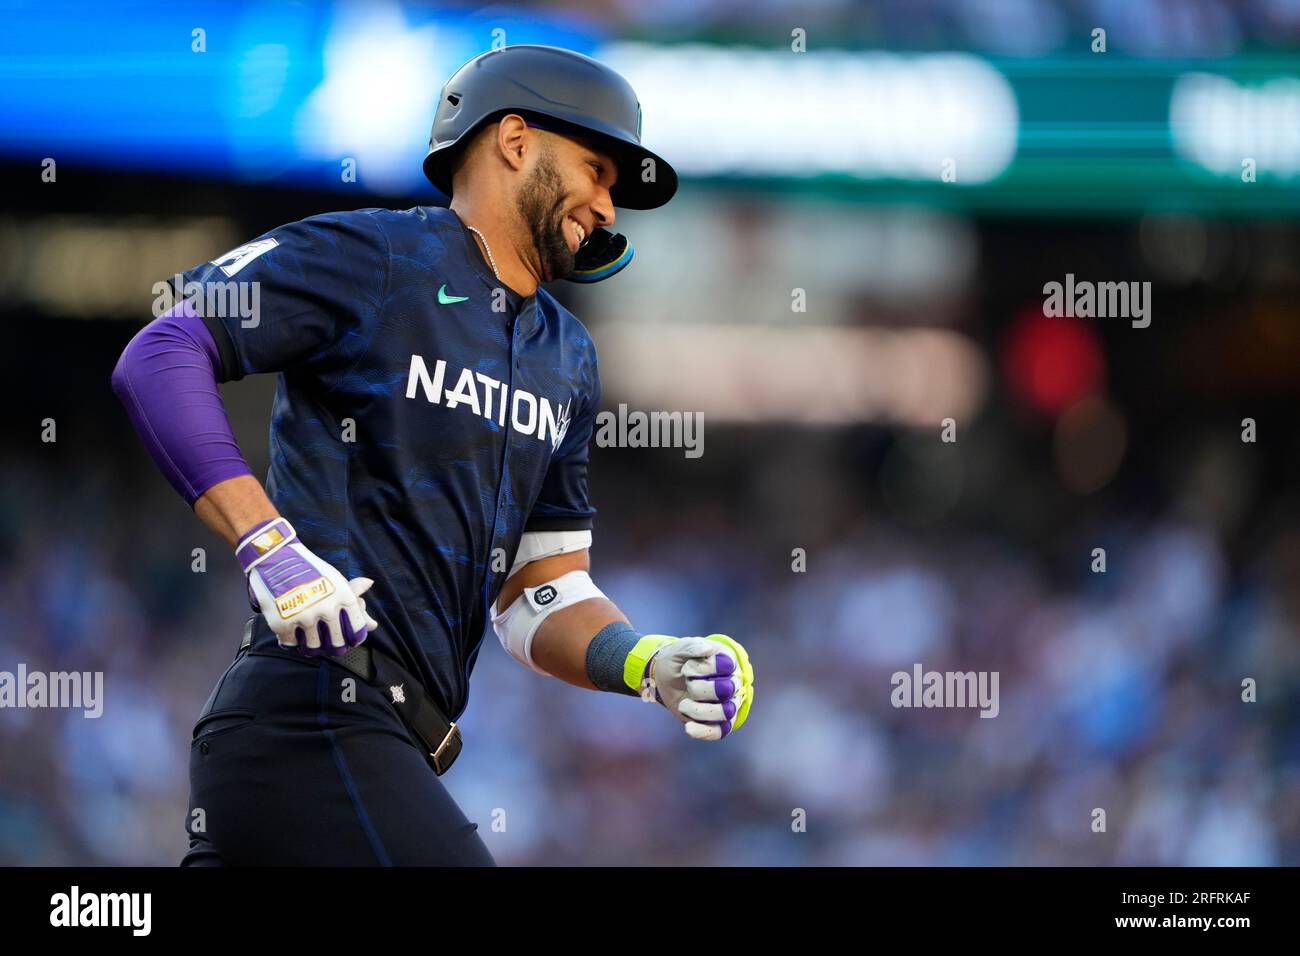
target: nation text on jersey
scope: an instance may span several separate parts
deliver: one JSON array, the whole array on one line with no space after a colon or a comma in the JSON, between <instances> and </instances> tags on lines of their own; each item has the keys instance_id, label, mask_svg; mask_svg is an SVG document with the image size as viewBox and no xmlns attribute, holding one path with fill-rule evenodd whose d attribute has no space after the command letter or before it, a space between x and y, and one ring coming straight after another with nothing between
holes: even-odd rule
<instances>
[{"instance_id":1,"label":"nation text on jersey","mask_svg":"<svg viewBox=\"0 0 1300 956\"><path fill-rule=\"evenodd\" d=\"M431 374L423 356L412 354L405 398L415 399L420 391L428 402L451 409L463 406L472 413L489 420L495 419L499 425L505 425L506 407L510 405L511 426L520 433L551 441L553 449L558 449L569 427L571 401L562 406L521 389L510 390L504 382L467 368L461 369L454 388L443 387L448 379L448 364L443 358L436 360Z\"/></svg>"}]
</instances>

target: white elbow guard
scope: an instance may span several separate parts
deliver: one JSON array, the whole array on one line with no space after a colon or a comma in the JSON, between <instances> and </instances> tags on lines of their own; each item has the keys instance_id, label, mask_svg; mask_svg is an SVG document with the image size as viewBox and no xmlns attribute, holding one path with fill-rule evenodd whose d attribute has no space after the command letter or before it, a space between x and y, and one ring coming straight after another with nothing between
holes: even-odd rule
<instances>
[{"instance_id":1,"label":"white elbow guard","mask_svg":"<svg viewBox=\"0 0 1300 956\"><path fill-rule=\"evenodd\" d=\"M525 532L522 537L512 566L506 576L507 580L515 575L524 565L540 559L574 551L591 548L592 542L592 532L588 530L575 531L565 530L561 531L537 531Z\"/></svg>"},{"instance_id":2,"label":"white elbow guard","mask_svg":"<svg viewBox=\"0 0 1300 956\"><path fill-rule=\"evenodd\" d=\"M543 620L558 609L591 598L605 596L594 583L586 571L576 570L567 573L549 582L533 587L526 587L520 596L509 607L492 617L493 627L502 645L511 656L529 668L541 674L547 674L533 662L531 655L532 641Z\"/></svg>"}]
</instances>

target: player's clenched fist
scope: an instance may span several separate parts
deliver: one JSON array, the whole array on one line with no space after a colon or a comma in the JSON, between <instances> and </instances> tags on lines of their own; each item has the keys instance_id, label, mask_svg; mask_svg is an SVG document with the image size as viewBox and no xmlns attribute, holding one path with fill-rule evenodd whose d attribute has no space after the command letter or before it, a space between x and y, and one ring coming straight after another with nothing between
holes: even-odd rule
<instances>
[{"instance_id":1,"label":"player's clenched fist","mask_svg":"<svg viewBox=\"0 0 1300 956\"><path fill-rule=\"evenodd\" d=\"M640 655L652 650L641 671L639 689L644 700L661 703L684 723L687 735L699 740L719 740L745 723L753 700L753 671L745 648L727 635L713 634L706 637L677 638L658 635L646 635L628 660L636 668Z\"/></svg>"},{"instance_id":2,"label":"player's clenched fist","mask_svg":"<svg viewBox=\"0 0 1300 956\"><path fill-rule=\"evenodd\" d=\"M368 614L361 596L375 582L362 576L348 581L334 568L300 543L290 522L279 517L257 524L242 535L235 552L247 576L249 597L254 610L261 612L282 647L294 648L306 656L345 654L351 647L361 643L378 625Z\"/></svg>"}]
</instances>

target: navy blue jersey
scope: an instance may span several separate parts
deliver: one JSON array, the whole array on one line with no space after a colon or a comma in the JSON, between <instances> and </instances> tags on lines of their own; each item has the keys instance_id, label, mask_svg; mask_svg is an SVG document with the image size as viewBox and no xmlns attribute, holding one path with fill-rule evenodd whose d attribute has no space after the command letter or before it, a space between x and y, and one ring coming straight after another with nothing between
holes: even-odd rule
<instances>
[{"instance_id":1,"label":"navy blue jersey","mask_svg":"<svg viewBox=\"0 0 1300 956\"><path fill-rule=\"evenodd\" d=\"M489 612L526 530L588 530L594 514L587 497L588 448L601 395L594 345L586 328L542 288L526 299L497 281L470 232L450 208L418 207L404 211L371 209L321 215L286 225L183 275L184 288L218 341L226 381L254 373L279 372L270 432L268 495L308 547L350 578L363 575L376 581L364 600L380 627L366 639L397 655L456 719L467 705L469 675L490 621ZM275 640L259 616L254 645Z\"/></svg>"}]
</instances>

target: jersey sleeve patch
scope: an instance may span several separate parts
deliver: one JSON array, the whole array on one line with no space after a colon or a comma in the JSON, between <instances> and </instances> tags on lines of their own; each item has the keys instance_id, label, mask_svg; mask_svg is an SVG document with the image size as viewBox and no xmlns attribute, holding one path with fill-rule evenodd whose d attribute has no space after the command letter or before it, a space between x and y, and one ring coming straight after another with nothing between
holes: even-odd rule
<instances>
[{"instance_id":1,"label":"jersey sleeve patch","mask_svg":"<svg viewBox=\"0 0 1300 956\"><path fill-rule=\"evenodd\" d=\"M278 240L273 237L268 237L249 242L230 251L212 261L227 277L232 277L257 258L265 253L278 246Z\"/></svg>"}]
</instances>

